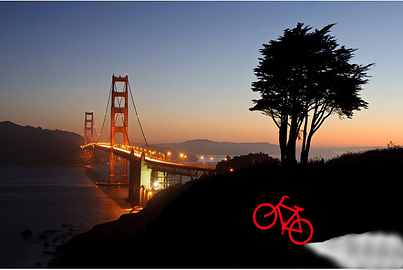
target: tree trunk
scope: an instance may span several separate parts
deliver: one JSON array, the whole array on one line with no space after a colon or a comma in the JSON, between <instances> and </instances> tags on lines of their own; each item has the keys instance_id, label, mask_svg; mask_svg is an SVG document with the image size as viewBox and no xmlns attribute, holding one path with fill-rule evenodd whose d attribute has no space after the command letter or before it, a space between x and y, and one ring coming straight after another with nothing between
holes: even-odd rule
<instances>
[{"instance_id":1,"label":"tree trunk","mask_svg":"<svg viewBox=\"0 0 403 270\"><path fill-rule=\"evenodd\" d=\"M309 133L307 140L306 146L304 151L304 155L301 151L301 163L307 164L308 162L310 147L312 138L315 132L312 131L312 129Z\"/></svg>"},{"instance_id":2,"label":"tree trunk","mask_svg":"<svg viewBox=\"0 0 403 270\"><path fill-rule=\"evenodd\" d=\"M311 133L308 135L307 142L305 149L301 152L301 163L305 165L308 163L308 159L309 155L310 147L313 134L314 133Z\"/></svg>"},{"instance_id":3,"label":"tree trunk","mask_svg":"<svg viewBox=\"0 0 403 270\"><path fill-rule=\"evenodd\" d=\"M288 125L287 127L288 117L286 116L282 116L282 118L279 131L279 142L281 154L281 160L282 164L285 164L286 162L286 153L287 139L287 135Z\"/></svg>"},{"instance_id":4,"label":"tree trunk","mask_svg":"<svg viewBox=\"0 0 403 270\"><path fill-rule=\"evenodd\" d=\"M298 129L297 120L298 120L296 116L291 117L291 124L288 141L287 145L286 156L286 166L292 166L296 165L297 161L296 160L296 142L298 135Z\"/></svg>"},{"instance_id":5,"label":"tree trunk","mask_svg":"<svg viewBox=\"0 0 403 270\"><path fill-rule=\"evenodd\" d=\"M297 161L296 160L296 141L294 140L289 141L287 145L286 152L286 161L285 165L288 166L292 166L296 165Z\"/></svg>"},{"instance_id":6,"label":"tree trunk","mask_svg":"<svg viewBox=\"0 0 403 270\"><path fill-rule=\"evenodd\" d=\"M301 165L305 166L306 164L307 166L309 154L309 148L307 145L305 148L301 150L301 154L300 161Z\"/></svg>"},{"instance_id":7,"label":"tree trunk","mask_svg":"<svg viewBox=\"0 0 403 270\"><path fill-rule=\"evenodd\" d=\"M306 110L304 120L305 121L304 126L303 135L303 139L301 153L300 161L301 165L306 165L307 163L307 158L304 157L307 156L306 150L307 148L307 136L308 118L308 113ZM308 151L309 153L309 148Z\"/></svg>"}]
</instances>

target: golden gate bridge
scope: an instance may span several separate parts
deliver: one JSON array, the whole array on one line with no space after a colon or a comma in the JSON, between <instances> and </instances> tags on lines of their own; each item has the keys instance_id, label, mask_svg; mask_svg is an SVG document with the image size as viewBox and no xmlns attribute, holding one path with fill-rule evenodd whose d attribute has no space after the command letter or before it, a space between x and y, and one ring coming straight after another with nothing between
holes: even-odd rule
<instances>
[{"instance_id":1,"label":"golden gate bridge","mask_svg":"<svg viewBox=\"0 0 403 270\"><path fill-rule=\"evenodd\" d=\"M151 150L148 144L133 97L127 73L125 77L112 75L112 81L109 94L101 130L95 142L94 137L94 117L93 112L85 112L84 136L83 155L83 164L94 164L94 150L98 149L103 151L110 152L109 164L110 168L108 182L104 183L97 182L97 184L116 185L116 186L125 185L129 186L128 200L131 205L145 207L149 199L159 190L167 188L173 185L182 184L182 176L187 176L192 179L196 179L205 174L210 174L216 169L212 166L198 165L172 161L168 159L169 153L163 153ZM128 101L129 93L135 111L138 124L144 140L146 147L142 147L131 145L128 134L128 118L129 114L128 105ZM111 108L110 119L110 131L109 142L99 142L105 124L109 103ZM123 134L123 143L116 143L116 134ZM118 90L117 84L123 84L122 91ZM121 119L121 124L118 123L117 119Z\"/></svg>"}]
</instances>

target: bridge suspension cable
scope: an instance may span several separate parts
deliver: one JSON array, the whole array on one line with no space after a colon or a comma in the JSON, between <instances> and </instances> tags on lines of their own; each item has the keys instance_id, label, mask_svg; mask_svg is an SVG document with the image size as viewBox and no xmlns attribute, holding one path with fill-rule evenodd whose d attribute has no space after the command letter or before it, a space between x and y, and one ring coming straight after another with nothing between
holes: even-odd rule
<instances>
[{"instance_id":1,"label":"bridge suspension cable","mask_svg":"<svg viewBox=\"0 0 403 270\"><path fill-rule=\"evenodd\" d=\"M129 145L131 145L127 130L127 125L126 125L124 117L120 113L122 123L124 128L123 129ZM120 108L121 106L121 99L119 98L117 99L118 105ZM117 120L118 117L116 113L115 118L115 122L116 124ZM116 88L116 84L114 90L116 91L117 89Z\"/></svg>"},{"instance_id":2,"label":"bridge suspension cable","mask_svg":"<svg viewBox=\"0 0 403 270\"><path fill-rule=\"evenodd\" d=\"M140 117L135 104L133 96L131 89L130 82L128 82L129 91L131 99L136 115L136 116L139 126L141 132L143 137L146 144L147 150L151 149L150 148L143 129L141 124Z\"/></svg>"},{"instance_id":3,"label":"bridge suspension cable","mask_svg":"<svg viewBox=\"0 0 403 270\"><path fill-rule=\"evenodd\" d=\"M98 143L100 138L102 134L106 119L109 106L111 95L112 89L112 85L111 85L108 97L106 108L104 115L103 123L102 124L101 130L97 139L97 143Z\"/></svg>"},{"instance_id":4,"label":"bridge suspension cable","mask_svg":"<svg viewBox=\"0 0 403 270\"><path fill-rule=\"evenodd\" d=\"M94 122L94 132L96 137L97 135L97 139L95 140L98 140L98 136L97 129L95 123L95 119Z\"/></svg>"}]
</instances>

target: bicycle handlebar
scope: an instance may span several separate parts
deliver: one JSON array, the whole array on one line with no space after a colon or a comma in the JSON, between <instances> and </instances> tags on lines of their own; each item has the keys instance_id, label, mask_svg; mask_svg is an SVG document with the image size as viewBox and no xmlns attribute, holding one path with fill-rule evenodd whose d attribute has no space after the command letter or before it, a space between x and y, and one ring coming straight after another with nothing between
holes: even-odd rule
<instances>
[{"instance_id":1,"label":"bicycle handlebar","mask_svg":"<svg viewBox=\"0 0 403 270\"><path fill-rule=\"evenodd\" d=\"M289 197L284 195L282 198L283 198L284 201L284 197L285 198L289 199Z\"/></svg>"}]
</instances>

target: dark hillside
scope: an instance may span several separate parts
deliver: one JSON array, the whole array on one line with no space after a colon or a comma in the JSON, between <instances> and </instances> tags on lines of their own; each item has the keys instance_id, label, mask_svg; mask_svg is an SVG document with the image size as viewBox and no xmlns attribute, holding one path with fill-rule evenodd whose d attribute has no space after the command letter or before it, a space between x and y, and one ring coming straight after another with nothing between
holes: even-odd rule
<instances>
[{"instance_id":1,"label":"dark hillside","mask_svg":"<svg viewBox=\"0 0 403 270\"><path fill-rule=\"evenodd\" d=\"M388 149L386 148L382 149L378 149L361 152L355 153L346 153L339 157L331 159L326 164L332 166L338 165L349 166L369 166L376 165L374 166L383 165L395 165L399 166L399 165L403 164L403 148L396 147Z\"/></svg>"},{"instance_id":2,"label":"dark hillside","mask_svg":"<svg viewBox=\"0 0 403 270\"><path fill-rule=\"evenodd\" d=\"M53 130L43 129L39 127L35 128L30 126L23 127L8 121L0 122L0 164L34 165L52 166L53 165L70 165L79 162L80 146L83 142L83 138L77 134L59 130Z\"/></svg>"},{"instance_id":3,"label":"dark hillside","mask_svg":"<svg viewBox=\"0 0 403 270\"><path fill-rule=\"evenodd\" d=\"M290 206L296 205L305 209L299 216L307 219L312 223L314 230L312 242L320 242L334 237L352 233L362 233L375 230L392 231L403 234L403 219L400 209L403 193L395 174L403 168L403 163L390 164L385 162L369 166L354 167L317 165L292 169L287 169L265 165L224 174L205 177L175 189L176 199L164 200L164 196L156 196L150 201L150 205L137 215L125 215L116 221L97 226L91 231L73 239L66 245L61 246L58 250L60 257L55 262L56 266L79 267L141 267L271 267L310 267L332 267L329 262L317 257L302 246L295 245L290 241L287 230L282 236L279 220L270 230L260 230L253 224L252 215L255 207L264 202L276 205L284 195L291 197L283 203ZM171 190L164 190L165 194L169 194Z\"/></svg>"}]
</instances>

